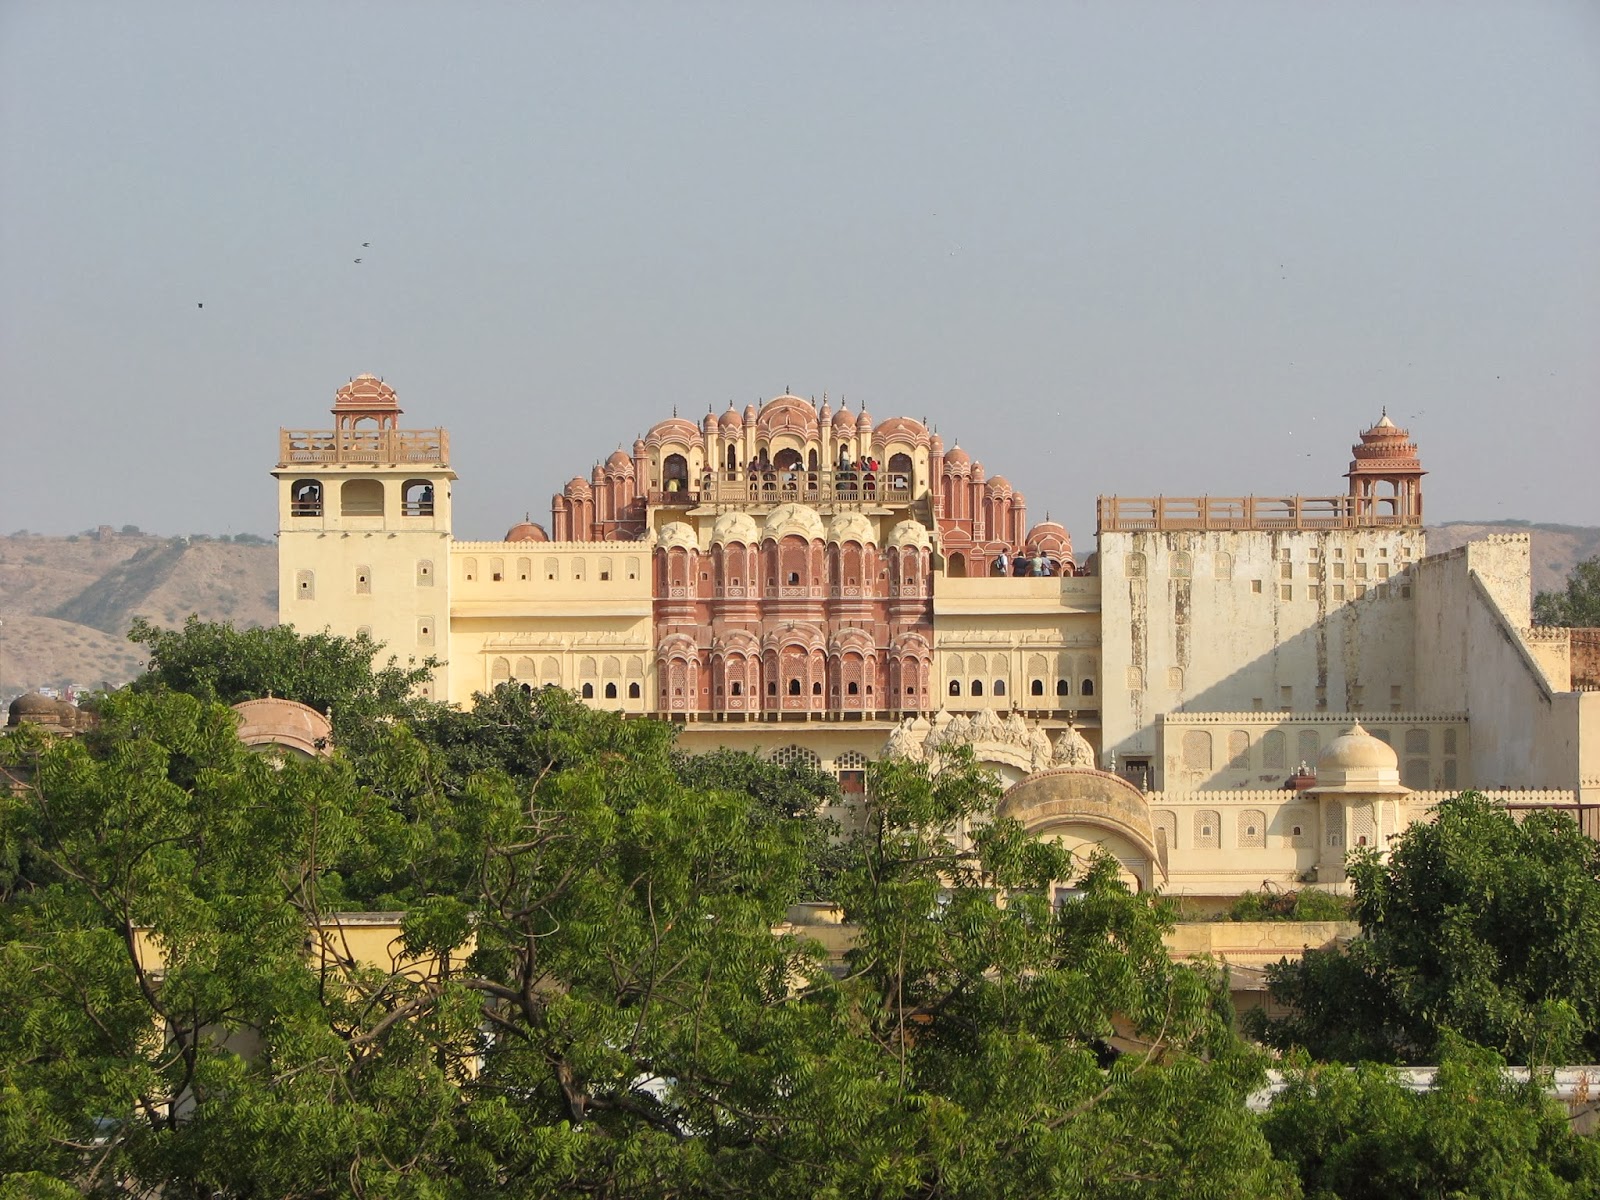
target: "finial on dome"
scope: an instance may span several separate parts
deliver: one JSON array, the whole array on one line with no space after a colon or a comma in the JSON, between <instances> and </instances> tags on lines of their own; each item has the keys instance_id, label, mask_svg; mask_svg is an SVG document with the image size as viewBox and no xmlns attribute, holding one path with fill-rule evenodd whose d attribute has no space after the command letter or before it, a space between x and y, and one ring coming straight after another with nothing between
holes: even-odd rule
<instances>
[{"instance_id":1,"label":"finial on dome","mask_svg":"<svg viewBox=\"0 0 1600 1200\"><path fill-rule=\"evenodd\" d=\"M678 416L678 406L674 403L672 411L672 416L677 419Z\"/></svg>"}]
</instances>

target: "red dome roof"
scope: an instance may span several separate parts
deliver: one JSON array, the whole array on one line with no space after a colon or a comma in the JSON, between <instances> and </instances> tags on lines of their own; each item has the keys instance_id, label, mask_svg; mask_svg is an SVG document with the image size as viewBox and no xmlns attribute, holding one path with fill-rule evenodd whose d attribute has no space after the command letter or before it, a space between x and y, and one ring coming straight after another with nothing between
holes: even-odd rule
<instances>
[{"instance_id":1,"label":"red dome roof","mask_svg":"<svg viewBox=\"0 0 1600 1200\"><path fill-rule=\"evenodd\" d=\"M400 411L395 391L379 378L370 374L361 374L336 391L335 409L385 410Z\"/></svg>"},{"instance_id":2,"label":"red dome roof","mask_svg":"<svg viewBox=\"0 0 1600 1200\"><path fill-rule=\"evenodd\" d=\"M528 520L524 520L513 526L506 535L504 540L508 542L546 542L550 540L543 527Z\"/></svg>"}]
</instances>

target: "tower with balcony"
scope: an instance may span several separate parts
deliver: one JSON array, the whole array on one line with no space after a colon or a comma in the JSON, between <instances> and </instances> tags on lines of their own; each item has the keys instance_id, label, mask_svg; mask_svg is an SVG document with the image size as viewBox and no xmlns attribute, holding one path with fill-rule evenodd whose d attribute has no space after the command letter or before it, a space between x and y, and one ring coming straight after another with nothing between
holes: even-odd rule
<instances>
[{"instance_id":1,"label":"tower with balcony","mask_svg":"<svg viewBox=\"0 0 1600 1200\"><path fill-rule=\"evenodd\" d=\"M278 483L279 620L305 633L327 630L346 637L365 632L385 647L379 659L394 655L402 662L445 656L448 643L451 527L451 484L457 476L449 467L448 436L444 429L402 429L397 422L402 413L393 389L375 376L361 375L337 390L331 430L281 430L278 462L272 473ZM448 695L448 663L441 663L425 693L440 698Z\"/></svg>"}]
</instances>

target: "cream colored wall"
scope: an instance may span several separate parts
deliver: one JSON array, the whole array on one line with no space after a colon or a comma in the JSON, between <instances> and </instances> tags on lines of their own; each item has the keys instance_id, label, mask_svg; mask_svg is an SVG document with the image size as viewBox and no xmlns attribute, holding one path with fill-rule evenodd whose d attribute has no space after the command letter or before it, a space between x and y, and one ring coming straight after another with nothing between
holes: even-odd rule
<instances>
[{"instance_id":1,"label":"cream colored wall","mask_svg":"<svg viewBox=\"0 0 1600 1200\"><path fill-rule=\"evenodd\" d=\"M1022 577L982 577L952 578L935 571L933 581L934 613L934 691L938 705L951 711L1073 710L1090 725L1100 708L1100 579L1093 577L1036 578ZM1069 696L1057 697L1055 683L1064 676L1070 682ZM1035 698L1030 688L1034 678L1043 678L1045 695ZM972 696L972 679L983 678L984 696ZM998 678L1006 681L1005 695L996 695L993 685ZM1094 682L1093 695L1082 694L1085 678ZM952 680L961 684L960 697L949 694ZM980 673L974 660L980 655L984 663Z\"/></svg>"},{"instance_id":2,"label":"cream colored wall","mask_svg":"<svg viewBox=\"0 0 1600 1200\"><path fill-rule=\"evenodd\" d=\"M1386 711L1393 704L1415 709L1409 565L1423 553L1423 534L1410 528L1325 531L1243 531L1102 533L1099 544L1104 690L1101 712L1106 750L1151 758L1161 783L1156 718L1164 712L1285 710Z\"/></svg>"},{"instance_id":3,"label":"cream colored wall","mask_svg":"<svg viewBox=\"0 0 1600 1200\"><path fill-rule=\"evenodd\" d=\"M428 692L434 699L449 696L451 688L447 633L451 594L449 573L452 472L438 469L388 469L350 465L321 464L316 471L277 470L279 500L279 620L307 634L326 630L349 637L364 629L385 646L376 658L381 663L393 654L402 664L436 655L441 661ZM384 513L376 516L344 516L339 509L342 483L355 479L376 479L384 488ZM426 479L434 486L434 513L430 516L407 516L402 513L401 488L407 480ZM290 499L296 482L315 478L324 485L323 516L292 516Z\"/></svg>"},{"instance_id":4,"label":"cream colored wall","mask_svg":"<svg viewBox=\"0 0 1600 1200\"><path fill-rule=\"evenodd\" d=\"M450 651L455 661L451 702L469 706L473 693L493 689L498 659L505 661L507 677L536 686L552 684L578 692L588 682L595 694L584 701L599 709L640 713L648 711L654 694L651 558L647 543L600 543L462 542L454 544L450 562L453 600L450 623ZM605 697L606 683L617 684L617 697ZM640 696L628 696L630 683L639 683Z\"/></svg>"},{"instance_id":5,"label":"cream colored wall","mask_svg":"<svg viewBox=\"0 0 1600 1200\"><path fill-rule=\"evenodd\" d=\"M1169 788L1197 789L1279 788L1303 761L1314 769L1323 746L1347 731L1357 718L1365 730L1394 748L1399 758L1402 782L1412 789L1476 787L1471 774L1469 723L1466 713L1413 713L1395 712L1350 714L1318 712L1252 713L1165 713L1158 721L1164 777Z\"/></svg>"},{"instance_id":6,"label":"cream colored wall","mask_svg":"<svg viewBox=\"0 0 1600 1200\"><path fill-rule=\"evenodd\" d=\"M1539 657L1523 640L1529 617L1530 540L1527 534L1495 535L1424 561L1417 569L1416 658L1427 667L1418 680L1422 698L1431 707L1450 705L1471 712L1475 729L1483 731L1473 739L1471 779L1476 787L1577 788L1594 762L1585 763L1585 743L1592 745L1600 730L1586 714L1581 693L1556 691Z\"/></svg>"}]
</instances>

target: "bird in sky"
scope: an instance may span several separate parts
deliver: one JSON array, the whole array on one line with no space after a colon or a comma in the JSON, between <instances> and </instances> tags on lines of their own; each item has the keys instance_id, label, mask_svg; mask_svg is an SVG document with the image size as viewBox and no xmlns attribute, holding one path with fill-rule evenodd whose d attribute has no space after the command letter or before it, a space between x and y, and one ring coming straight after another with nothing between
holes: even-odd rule
<instances>
[{"instance_id":1,"label":"bird in sky","mask_svg":"<svg viewBox=\"0 0 1600 1200\"><path fill-rule=\"evenodd\" d=\"M203 302L197 304L197 308L203 309L204 305L203 306Z\"/></svg>"},{"instance_id":2,"label":"bird in sky","mask_svg":"<svg viewBox=\"0 0 1600 1200\"><path fill-rule=\"evenodd\" d=\"M364 242L361 244L363 248L370 248L370 242Z\"/></svg>"},{"instance_id":3,"label":"bird in sky","mask_svg":"<svg viewBox=\"0 0 1600 1200\"><path fill-rule=\"evenodd\" d=\"M353 260L354 263L359 264L363 262L362 258L358 257Z\"/></svg>"}]
</instances>

